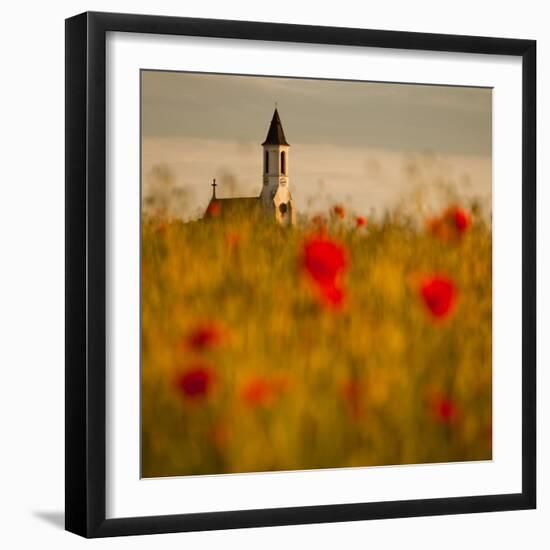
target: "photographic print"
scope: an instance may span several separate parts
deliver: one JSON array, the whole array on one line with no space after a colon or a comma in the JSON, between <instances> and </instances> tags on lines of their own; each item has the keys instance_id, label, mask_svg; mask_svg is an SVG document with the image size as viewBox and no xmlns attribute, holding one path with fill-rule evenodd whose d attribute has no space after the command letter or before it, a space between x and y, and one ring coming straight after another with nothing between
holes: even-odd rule
<instances>
[{"instance_id":1,"label":"photographic print","mask_svg":"<svg viewBox=\"0 0 550 550\"><path fill-rule=\"evenodd\" d=\"M487 88L141 70L141 474L144 478L492 460L492 90Z\"/></svg>"}]
</instances>

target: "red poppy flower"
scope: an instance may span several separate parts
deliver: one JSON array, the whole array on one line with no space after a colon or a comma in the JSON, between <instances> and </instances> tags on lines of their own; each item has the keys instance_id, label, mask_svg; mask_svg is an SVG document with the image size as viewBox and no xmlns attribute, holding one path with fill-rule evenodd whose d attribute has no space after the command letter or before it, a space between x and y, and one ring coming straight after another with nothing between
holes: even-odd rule
<instances>
[{"instance_id":1,"label":"red poppy flower","mask_svg":"<svg viewBox=\"0 0 550 550\"><path fill-rule=\"evenodd\" d=\"M332 309L340 309L344 305L345 299L345 291L341 288L335 285L323 285L318 288L319 295L322 301L326 306Z\"/></svg>"},{"instance_id":2,"label":"red poppy flower","mask_svg":"<svg viewBox=\"0 0 550 550\"><path fill-rule=\"evenodd\" d=\"M302 264L305 271L311 278L316 283L323 286L334 286L336 281L346 269L347 265L347 257L346 252L342 245L325 237L314 237L305 242L303 249Z\"/></svg>"},{"instance_id":3,"label":"red poppy flower","mask_svg":"<svg viewBox=\"0 0 550 550\"><path fill-rule=\"evenodd\" d=\"M257 406L266 405L271 400L273 393L271 385L265 380L261 378L255 378L248 381L243 385L241 393L242 399L249 405Z\"/></svg>"},{"instance_id":4,"label":"red poppy flower","mask_svg":"<svg viewBox=\"0 0 550 550\"><path fill-rule=\"evenodd\" d=\"M228 247L231 251L235 250L238 246L240 242L241 238L239 234L235 232L229 232L226 236L225 240Z\"/></svg>"},{"instance_id":5,"label":"red poppy flower","mask_svg":"<svg viewBox=\"0 0 550 550\"><path fill-rule=\"evenodd\" d=\"M319 215L315 215L311 220L312 225L315 226L317 232L321 235L326 235L327 231L327 221L323 216Z\"/></svg>"},{"instance_id":6,"label":"red poppy flower","mask_svg":"<svg viewBox=\"0 0 550 550\"><path fill-rule=\"evenodd\" d=\"M359 228L365 226L367 222L365 217L361 216L357 216L356 219L356 227Z\"/></svg>"},{"instance_id":7,"label":"red poppy flower","mask_svg":"<svg viewBox=\"0 0 550 550\"><path fill-rule=\"evenodd\" d=\"M221 422L214 425L210 433L210 438L215 447L222 449L227 446L230 438L230 433L229 426L225 423Z\"/></svg>"},{"instance_id":8,"label":"red poppy flower","mask_svg":"<svg viewBox=\"0 0 550 550\"><path fill-rule=\"evenodd\" d=\"M354 379L350 379L343 384L342 389L342 396L346 401L348 405L350 414L354 417L356 417L360 415L362 411L362 389L361 385L358 380Z\"/></svg>"},{"instance_id":9,"label":"red poppy flower","mask_svg":"<svg viewBox=\"0 0 550 550\"><path fill-rule=\"evenodd\" d=\"M457 290L453 281L449 278L443 275L431 275L425 277L421 282L419 291L422 299L428 310L435 319L444 319L451 313L455 306L457 297Z\"/></svg>"},{"instance_id":10,"label":"red poppy flower","mask_svg":"<svg viewBox=\"0 0 550 550\"><path fill-rule=\"evenodd\" d=\"M459 207L455 207L453 214L454 223L457 230L460 234L464 233L469 227L471 222L469 212L464 209Z\"/></svg>"},{"instance_id":11,"label":"red poppy flower","mask_svg":"<svg viewBox=\"0 0 550 550\"><path fill-rule=\"evenodd\" d=\"M443 424L451 424L456 420L458 413L457 407L454 401L448 397L443 395L439 395L432 398L431 403L431 412L434 419Z\"/></svg>"},{"instance_id":12,"label":"red poppy flower","mask_svg":"<svg viewBox=\"0 0 550 550\"><path fill-rule=\"evenodd\" d=\"M438 217L430 219L427 224L429 232L436 237L442 240L449 240L458 239L467 231L471 224L471 220L469 212L465 209L455 205L449 207Z\"/></svg>"},{"instance_id":13,"label":"red poppy flower","mask_svg":"<svg viewBox=\"0 0 550 550\"><path fill-rule=\"evenodd\" d=\"M211 201L208 206L206 212L206 216L209 217L215 217L220 215L221 211L221 205L219 201Z\"/></svg>"},{"instance_id":14,"label":"red poppy flower","mask_svg":"<svg viewBox=\"0 0 550 550\"><path fill-rule=\"evenodd\" d=\"M210 348L217 347L222 344L225 336L224 332L219 325L212 323L207 323L197 326L188 334L185 340L186 346L191 349L198 351L204 350Z\"/></svg>"},{"instance_id":15,"label":"red poppy flower","mask_svg":"<svg viewBox=\"0 0 550 550\"><path fill-rule=\"evenodd\" d=\"M343 219L345 216L345 210L343 206L341 205L335 205L333 208L333 212L335 216L341 219Z\"/></svg>"},{"instance_id":16,"label":"red poppy flower","mask_svg":"<svg viewBox=\"0 0 550 550\"><path fill-rule=\"evenodd\" d=\"M336 242L324 237L314 237L305 242L303 249L302 264L303 270L314 284L322 304L332 309L338 309L343 305L345 294L342 284L342 278L348 265L347 255L343 246Z\"/></svg>"},{"instance_id":17,"label":"red poppy flower","mask_svg":"<svg viewBox=\"0 0 550 550\"><path fill-rule=\"evenodd\" d=\"M206 397L211 390L214 380L214 371L210 366L202 364L197 364L189 367L182 373L176 377L175 384L177 389L187 398L198 399Z\"/></svg>"},{"instance_id":18,"label":"red poppy flower","mask_svg":"<svg viewBox=\"0 0 550 550\"><path fill-rule=\"evenodd\" d=\"M432 218L429 218L426 223L427 231L433 236L442 240L446 240L450 239L451 233L449 227L445 223L442 217L436 217Z\"/></svg>"},{"instance_id":19,"label":"red poppy flower","mask_svg":"<svg viewBox=\"0 0 550 550\"><path fill-rule=\"evenodd\" d=\"M270 406L286 387L286 380L282 378L275 378L255 377L246 381L241 388L241 397L246 404L252 406Z\"/></svg>"},{"instance_id":20,"label":"red poppy flower","mask_svg":"<svg viewBox=\"0 0 550 550\"><path fill-rule=\"evenodd\" d=\"M302 262L303 269L315 285L317 292L322 304L332 309L338 309L343 305L345 293L342 287L342 277L348 265L347 255L343 246L334 241L324 237L315 237L310 239L304 244Z\"/></svg>"}]
</instances>

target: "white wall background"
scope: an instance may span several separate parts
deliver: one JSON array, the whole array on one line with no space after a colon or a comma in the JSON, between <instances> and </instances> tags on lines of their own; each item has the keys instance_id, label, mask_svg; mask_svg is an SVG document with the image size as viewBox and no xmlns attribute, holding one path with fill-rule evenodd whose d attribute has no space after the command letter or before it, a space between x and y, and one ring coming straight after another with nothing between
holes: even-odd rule
<instances>
[{"instance_id":1,"label":"white wall background","mask_svg":"<svg viewBox=\"0 0 550 550\"><path fill-rule=\"evenodd\" d=\"M550 201L550 191L543 184L550 176L550 165L543 153L550 148L550 112L546 100L550 95L550 52L549 17L544 2L529 0L507 6L504 2L468 0L453 3L431 0L393 0L373 3L344 0L334 3L281 0L275 4L244 0L205 0L194 4L165 0L150 2L138 0L32 2L23 0L4 4L0 42L0 258L0 540L2 547L13 549L37 546L60 549L99 545L110 548L261 548L308 547L461 549L466 548L548 548L550 541L550 485L547 467L550 463L550 408L545 396L550 378L545 368L550 358L550 344L543 331L550 312L550 291L542 282L550 276L550 249L542 249L550 230L550 217L543 214ZM95 10L373 28L538 39L539 194L538 199L539 271L539 378L539 509L534 511L348 523L126 538L87 542L61 530L63 520L64 320L64 18L89 9Z\"/></svg>"}]
</instances>

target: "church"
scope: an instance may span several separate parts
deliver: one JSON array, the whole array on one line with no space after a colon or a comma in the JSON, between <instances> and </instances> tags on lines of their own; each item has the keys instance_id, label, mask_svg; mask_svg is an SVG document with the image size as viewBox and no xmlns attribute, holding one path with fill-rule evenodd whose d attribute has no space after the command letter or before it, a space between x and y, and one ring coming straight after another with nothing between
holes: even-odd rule
<instances>
[{"instance_id":1,"label":"church","mask_svg":"<svg viewBox=\"0 0 550 550\"><path fill-rule=\"evenodd\" d=\"M255 197L221 198L216 197L216 183L214 178L212 185L214 191L203 218L218 217L225 220L241 215L249 217L260 216L274 221L284 226L294 225L296 218L296 213L289 187L289 144L286 139L277 108L275 109L266 138L262 145L263 180L261 194Z\"/></svg>"}]
</instances>

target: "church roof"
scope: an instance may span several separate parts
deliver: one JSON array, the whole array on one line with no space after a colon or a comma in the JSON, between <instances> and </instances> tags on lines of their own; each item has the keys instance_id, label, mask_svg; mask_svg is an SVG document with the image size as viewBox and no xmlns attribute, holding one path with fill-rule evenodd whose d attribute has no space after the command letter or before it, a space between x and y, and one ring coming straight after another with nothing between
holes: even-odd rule
<instances>
[{"instance_id":1,"label":"church roof","mask_svg":"<svg viewBox=\"0 0 550 550\"><path fill-rule=\"evenodd\" d=\"M290 146L286 140L277 108L275 109L268 132L266 139L261 145L283 145Z\"/></svg>"},{"instance_id":2,"label":"church roof","mask_svg":"<svg viewBox=\"0 0 550 550\"><path fill-rule=\"evenodd\" d=\"M258 213L260 205L260 201L259 197L240 197L236 198L212 198L206 210L204 217L207 218L213 218L218 217L222 219L233 218L240 216L244 216L249 217Z\"/></svg>"}]
</instances>

